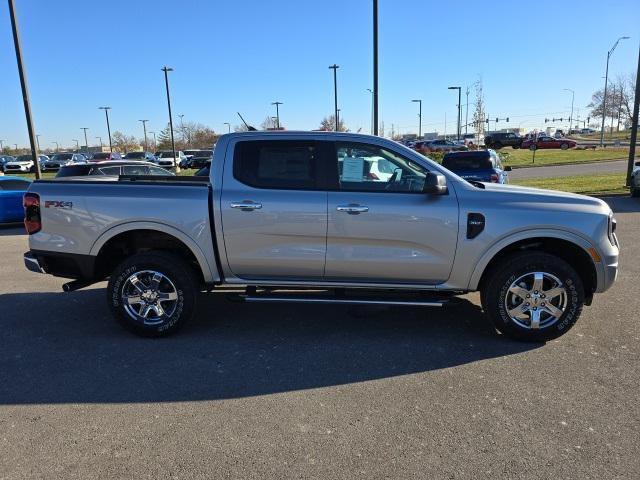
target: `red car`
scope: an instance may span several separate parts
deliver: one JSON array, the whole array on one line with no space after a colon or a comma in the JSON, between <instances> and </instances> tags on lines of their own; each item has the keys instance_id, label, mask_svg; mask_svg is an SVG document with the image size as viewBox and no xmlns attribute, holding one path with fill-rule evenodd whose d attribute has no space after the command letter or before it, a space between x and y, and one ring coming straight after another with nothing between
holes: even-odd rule
<instances>
[{"instance_id":1,"label":"red car","mask_svg":"<svg viewBox=\"0 0 640 480\"><path fill-rule=\"evenodd\" d=\"M542 149L561 149L565 150L567 149L576 147L577 143L575 141L564 138L560 138L558 139L547 136L538 136L537 139L533 138L529 138L522 142L521 148L527 148L531 150Z\"/></svg>"}]
</instances>

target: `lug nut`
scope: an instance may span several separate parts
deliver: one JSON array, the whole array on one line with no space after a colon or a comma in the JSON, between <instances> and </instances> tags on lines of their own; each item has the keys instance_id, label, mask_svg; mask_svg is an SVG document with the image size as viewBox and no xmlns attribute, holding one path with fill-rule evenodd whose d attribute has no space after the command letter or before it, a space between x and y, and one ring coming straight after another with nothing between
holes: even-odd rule
<instances>
[{"instance_id":1,"label":"lug nut","mask_svg":"<svg viewBox=\"0 0 640 480\"><path fill-rule=\"evenodd\" d=\"M544 301L543 303L542 301L541 306L544 307L545 305Z\"/></svg>"}]
</instances>

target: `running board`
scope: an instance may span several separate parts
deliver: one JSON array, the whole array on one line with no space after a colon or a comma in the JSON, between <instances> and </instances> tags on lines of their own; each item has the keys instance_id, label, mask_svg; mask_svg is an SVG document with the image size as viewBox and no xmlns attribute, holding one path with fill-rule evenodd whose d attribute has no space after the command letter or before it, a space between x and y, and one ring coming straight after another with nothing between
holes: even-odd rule
<instances>
[{"instance_id":1,"label":"running board","mask_svg":"<svg viewBox=\"0 0 640 480\"><path fill-rule=\"evenodd\" d=\"M369 299L355 298L343 298L328 297L324 298L316 297L290 296L262 295L249 295L243 294L238 296L239 299L248 303L283 303L340 304L365 305L413 306L432 307L442 307L448 304L455 303L448 299L441 299L409 300L377 299L373 298Z\"/></svg>"}]
</instances>

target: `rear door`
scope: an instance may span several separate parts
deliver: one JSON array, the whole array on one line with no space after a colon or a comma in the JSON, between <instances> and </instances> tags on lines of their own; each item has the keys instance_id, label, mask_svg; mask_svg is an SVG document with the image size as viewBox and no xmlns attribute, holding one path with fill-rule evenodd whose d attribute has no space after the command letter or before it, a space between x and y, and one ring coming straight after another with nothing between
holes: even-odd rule
<instances>
[{"instance_id":1,"label":"rear door","mask_svg":"<svg viewBox=\"0 0 640 480\"><path fill-rule=\"evenodd\" d=\"M455 192L450 191L448 195L430 196L422 193L427 169L401 154L382 147L357 143L337 143L329 173L328 216L327 257L324 276L327 280L363 282L436 284L444 282L449 278L456 250L458 227L458 206ZM383 158L395 165L394 174L385 181L367 175L366 167L371 158Z\"/></svg>"},{"instance_id":2,"label":"rear door","mask_svg":"<svg viewBox=\"0 0 640 480\"><path fill-rule=\"evenodd\" d=\"M327 215L327 200L325 168L331 143L327 142L287 140L244 140L232 144L233 158L225 160L221 198L221 217L226 255L229 269L234 275L243 279L279 279L308 280L323 278L326 249Z\"/></svg>"}]
</instances>

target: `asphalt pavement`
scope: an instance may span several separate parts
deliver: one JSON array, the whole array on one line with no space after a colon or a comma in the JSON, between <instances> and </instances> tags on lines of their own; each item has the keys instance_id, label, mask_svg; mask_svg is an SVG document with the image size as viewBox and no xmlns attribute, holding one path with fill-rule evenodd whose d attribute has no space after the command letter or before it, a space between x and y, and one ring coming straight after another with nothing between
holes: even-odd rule
<instances>
[{"instance_id":1,"label":"asphalt pavement","mask_svg":"<svg viewBox=\"0 0 640 480\"><path fill-rule=\"evenodd\" d=\"M517 168L508 173L510 179L514 180L536 178L545 178L582 175L597 174L622 173L626 173L628 164L627 160L620 160L618 161L605 161L590 163L586 163L528 168Z\"/></svg>"},{"instance_id":2,"label":"asphalt pavement","mask_svg":"<svg viewBox=\"0 0 640 480\"><path fill-rule=\"evenodd\" d=\"M513 342L494 333L480 311L477 293L468 295L460 306L443 309L396 308L353 311L344 306L255 305L230 303L223 293L203 295L196 320L176 336L156 340L138 338L122 330L111 317L106 305L104 283L71 294L60 291L64 280L25 271L21 258L28 241L18 228L0 228L0 479L176 478L463 479L640 479L640 325L638 314L640 291L640 200L618 197L610 201L616 212L622 248L620 279L610 291L596 296L574 328L561 338L543 345Z\"/></svg>"}]
</instances>

